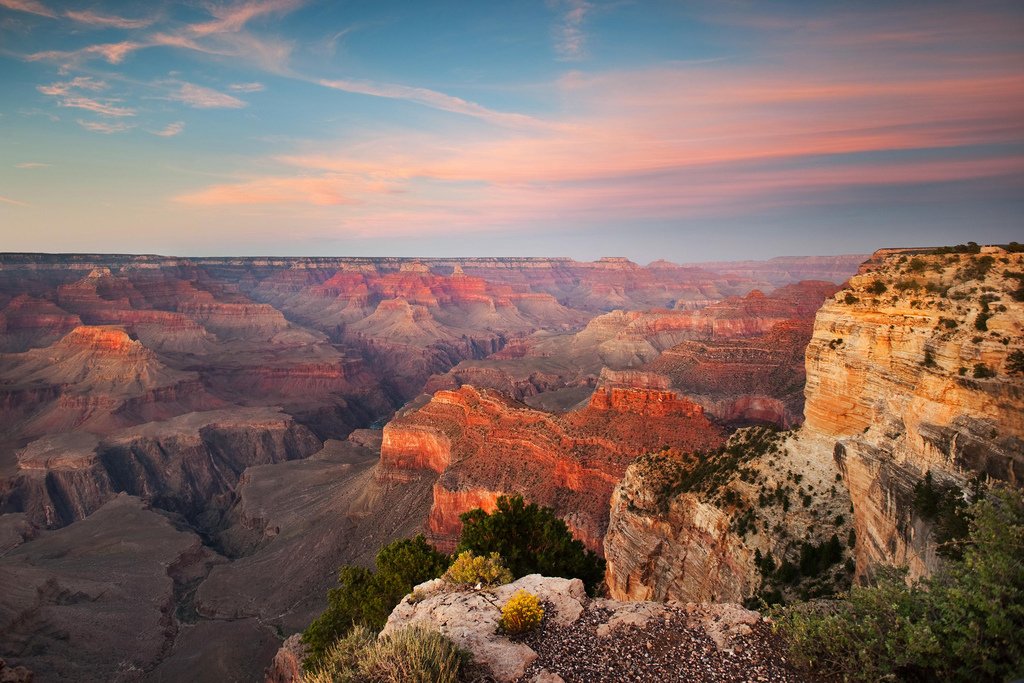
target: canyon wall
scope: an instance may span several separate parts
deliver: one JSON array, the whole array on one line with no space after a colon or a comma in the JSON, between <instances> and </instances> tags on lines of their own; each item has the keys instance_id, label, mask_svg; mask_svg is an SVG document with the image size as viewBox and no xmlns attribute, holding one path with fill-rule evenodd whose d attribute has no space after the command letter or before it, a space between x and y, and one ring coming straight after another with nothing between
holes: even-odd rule
<instances>
[{"instance_id":1,"label":"canyon wall","mask_svg":"<svg viewBox=\"0 0 1024 683\"><path fill-rule=\"evenodd\" d=\"M807 351L806 428L834 442L834 457L852 494L857 535L857 568L863 574L879 563L908 565L912 577L931 572L937 564L934 522L915 503L915 492L929 474L933 487L964 489L975 476L1020 485L1024 480L1024 279L1024 255L992 247L978 254L936 254L890 250L875 255L850 282L848 287L824 304L816 319L814 334Z\"/></svg>"},{"instance_id":2,"label":"canyon wall","mask_svg":"<svg viewBox=\"0 0 1024 683\"><path fill-rule=\"evenodd\" d=\"M737 600L757 594L806 597L843 586L854 572L863 577L879 564L907 566L912 577L932 572L939 562L940 525L935 506L960 507L971 496L971 480L996 480L1019 486L1024 478L1024 256L991 246L978 253L934 253L930 250L884 250L865 263L847 288L828 298L816 316L806 355L806 423L767 450L745 446L741 430L723 451L698 457L670 452L645 456L632 465L614 494L605 550L611 595L636 599ZM672 358L669 352L650 367L664 369Z\"/></svg>"},{"instance_id":3,"label":"canyon wall","mask_svg":"<svg viewBox=\"0 0 1024 683\"><path fill-rule=\"evenodd\" d=\"M663 377L653 389L636 376L605 378L586 407L558 415L535 410L493 391L464 386L457 390L436 392L423 406L401 413L384 428L380 470L388 476L401 478L417 471L431 471L437 476L428 526L434 541L450 550L461 530L460 514L476 507L492 510L499 495L522 494L531 502L553 507L579 539L591 548L601 553L612 489L634 457L664 444L696 449L713 447L721 442L721 431L707 420L700 406L664 388Z\"/></svg>"}]
</instances>

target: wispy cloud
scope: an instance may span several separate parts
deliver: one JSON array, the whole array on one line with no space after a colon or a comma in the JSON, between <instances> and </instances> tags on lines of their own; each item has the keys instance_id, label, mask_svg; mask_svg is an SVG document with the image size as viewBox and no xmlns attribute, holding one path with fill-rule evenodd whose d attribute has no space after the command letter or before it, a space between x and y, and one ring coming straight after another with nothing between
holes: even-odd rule
<instances>
[{"instance_id":1,"label":"wispy cloud","mask_svg":"<svg viewBox=\"0 0 1024 683\"><path fill-rule=\"evenodd\" d=\"M593 9L593 5L585 0L565 0L561 7L564 11L555 30L555 49L560 58L569 61L581 60L585 55L586 51L586 36L583 29L583 24L588 13Z\"/></svg>"},{"instance_id":2,"label":"wispy cloud","mask_svg":"<svg viewBox=\"0 0 1024 683\"><path fill-rule=\"evenodd\" d=\"M9 198L8 197L0 196L0 203L23 207L27 207L32 206L25 202L20 201Z\"/></svg>"},{"instance_id":3,"label":"wispy cloud","mask_svg":"<svg viewBox=\"0 0 1024 683\"><path fill-rule=\"evenodd\" d=\"M101 122L78 119L77 123L87 130L105 134L110 134L127 131L135 126L122 122Z\"/></svg>"},{"instance_id":4,"label":"wispy cloud","mask_svg":"<svg viewBox=\"0 0 1024 683\"><path fill-rule=\"evenodd\" d=\"M37 0L0 0L0 6L7 9L29 13L51 18L55 18L56 14L51 10Z\"/></svg>"},{"instance_id":5,"label":"wispy cloud","mask_svg":"<svg viewBox=\"0 0 1024 683\"><path fill-rule=\"evenodd\" d=\"M107 102L102 102L92 98L80 96L69 96L61 99L58 104L62 107L77 108L87 110L104 116L115 117L128 117L136 115L136 110Z\"/></svg>"},{"instance_id":6,"label":"wispy cloud","mask_svg":"<svg viewBox=\"0 0 1024 683\"><path fill-rule=\"evenodd\" d=\"M172 137L178 135L184 130L185 126L184 122L178 121L169 124L163 128L155 131L149 131L153 134L162 137Z\"/></svg>"},{"instance_id":7,"label":"wispy cloud","mask_svg":"<svg viewBox=\"0 0 1024 683\"><path fill-rule=\"evenodd\" d=\"M429 89L405 85L352 80L338 80L322 79L317 81L322 86L342 91L384 98L407 100L433 108L478 118L498 125L523 128L547 127L546 123L536 118L521 114L497 111L467 100Z\"/></svg>"},{"instance_id":8,"label":"wispy cloud","mask_svg":"<svg viewBox=\"0 0 1024 683\"><path fill-rule=\"evenodd\" d=\"M27 169L29 170L46 168L51 165L47 163L37 162L22 162L15 164L15 167L21 169Z\"/></svg>"},{"instance_id":9,"label":"wispy cloud","mask_svg":"<svg viewBox=\"0 0 1024 683\"><path fill-rule=\"evenodd\" d=\"M180 88L169 96L170 99L181 102L195 108L207 109L214 108L242 108L247 106L246 102L235 97L210 88L190 83L183 83Z\"/></svg>"},{"instance_id":10,"label":"wispy cloud","mask_svg":"<svg viewBox=\"0 0 1024 683\"><path fill-rule=\"evenodd\" d=\"M208 8L209 13L215 18L211 21L193 24L188 28L195 35L207 35L228 32L238 32L253 19L272 14L282 14L290 12L304 4L304 0L249 0L221 6L212 6Z\"/></svg>"},{"instance_id":11,"label":"wispy cloud","mask_svg":"<svg viewBox=\"0 0 1024 683\"><path fill-rule=\"evenodd\" d=\"M52 96L58 96L65 95L75 89L96 92L106 89L108 86L106 82L86 76L76 77L68 81L56 82L52 84L37 86L37 90L44 94Z\"/></svg>"},{"instance_id":12,"label":"wispy cloud","mask_svg":"<svg viewBox=\"0 0 1024 683\"><path fill-rule=\"evenodd\" d=\"M114 15L104 15L88 10L69 10L64 12L64 16L78 23L101 28L139 29L148 27L154 23L157 18L153 17L134 19L126 18Z\"/></svg>"},{"instance_id":13,"label":"wispy cloud","mask_svg":"<svg viewBox=\"0 0 1024 683\"><path fill-rule=\"evenodd\" d=\"M259 92L265 90L265 85L258 82L248 82L246 83L238 83L230 84L227 88L233 92L244 93L250 93Z\"/></svg>"},{"instance_id":14,"label":"wispy cloud","mask_svg":"<svg viewBox=\"0 0 1024 683\"><path fill-rule=\"evenodd\" d=\"M123 42L92 45L76 50L65 51L59 50L40 51L26 56L27 61L47 61L62 62L65 67L73 66L82 60L91 57L100 57L112 64L120 64L129 53L148 46L146 44L134 41L121 41Z\"/></svg>"}]
</instances>

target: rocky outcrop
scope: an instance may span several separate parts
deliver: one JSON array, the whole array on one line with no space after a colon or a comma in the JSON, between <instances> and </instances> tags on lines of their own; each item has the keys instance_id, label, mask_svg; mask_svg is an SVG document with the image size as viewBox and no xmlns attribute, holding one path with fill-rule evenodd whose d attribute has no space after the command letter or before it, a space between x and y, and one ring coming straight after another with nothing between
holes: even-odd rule
<instances>
[{"instance_id":1,"label":"rocky outcrop","mask_svg":"<svg viewBox=\"0 0 1024 683\"><path fill-rule=\"evenodd\" d=\"M1010 360L1012 353L1024 354L1024 308L1019 291L1024 271L1024 255L990 247L979 254L937 254L892 250L876 255L848 285L820 309L807 353L806 429L831 439L832 451L850 489L856 523L858 572L863 574L879 563L907 565L913 577L931 572L937 564L931 521L914 508L915 488L929 471L938 484L962 487L974 476L1021 484L1024 478L1024 377Z\"/></svg>"},{"instance_id":2,"label":"rocky outcrop","mask_svg":"<svg viewBox=\"0 0 1024 683\"><path fill-rule=\"evenodd\" d=\"M473 657L473 662L495 680L504 683L534 681L714 681L763 676L780 681L801 679L778 658L779 646L760 614L732 605L699 606L589 599L580 580L530 575L491 590L476 591L450 586L440 579L421 584L391 613L381 637L412 625L438 631ZM539 630L514 639L499 631L500 607L520 589L538 596L546 610Z\"/></svg>"},{"instance_id":3,"label":"rocky outcrop","mask_svg":"<svg viewBox=\"0 0 1024 683\"><path fill-rule=\"evenodd\" d=\"M605 537L606 581L611 596L616 599L697 602L742 602L759 593L777 590L806 598L848 585L851 576L840 551L826 566L804 567L780 586L774 572L783 561L799 568L805 546L825 547L834 533L844 546L851 527L848 518L849 498L836 477L836 466L819 456L828 443L792 433L776 434L760 427L735 432L724 449L697 456L670 449L644 456L631 465L612 495L609 528Z\"/></svg>"},{"instance_id":4,"label":"rocky outcrop","mask_svg":"<svg viewBox=\"0 0 1024 683\"><path fill-rule=\"evenodd\" d=\"M187 414L168 420L116 432L102 438L77 431L34 440L18 454L18 474L8 480L0 491L0 508L5 512L24 512L33 524L54 528L85 518L120 491L146 498L159 507L194 517L209 507L217 507L219 499L233 491L241 473L249 466L306 457L321 448L321 442L287 415L269 409L234 409Z\"/></svg>"},{"instance_id":5,"label":"rocky outcrop","mask_svg":"<svg viewBox=\"0 0 1024 683\"><path fill-rule=\"evenodd\" d=\"M558 415L536 410L491 391L465 386L456 391L439 391L424 405L401 413L385 427L381 455L381 476L400 479L416 471L427 470L440 475L434 488L429 530L444 547L452 545L460 530L459 514L476 507L493 508L498 495L521 493L532 502L553 507L582 541L599 552L606 524L611 490L631 460L642 452L667 444L694 449L712 447L721 442L720 431L707 420L699 406L665 389L619 384L596 393L590 404L576 411Z\"/></svg>"}]
</instances>

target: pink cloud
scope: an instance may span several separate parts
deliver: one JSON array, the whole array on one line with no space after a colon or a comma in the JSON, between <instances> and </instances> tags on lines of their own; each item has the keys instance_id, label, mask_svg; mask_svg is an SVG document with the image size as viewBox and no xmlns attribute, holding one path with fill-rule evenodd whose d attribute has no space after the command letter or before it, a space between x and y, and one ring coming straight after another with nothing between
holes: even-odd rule
<instances>
[{"instance_id":1,"label":"pink cloud","mask_svg":"<svg viewBox=\"0 0 1024 683\"><path fill-rule=\"evenodd\" d=\"M148 46L143 43L132 41L121 41L123 42L92 45L78 50L66 51L55 50L32 53L25 58L29 61L62 61L68 64L73 64L85 58L92 57L100 57L112 64L120 64L129 53Z\"/></svg>"},{"instance_id":2,"label":"pink cloud","mask_svg":"<svg viewBox=\"0 0 1024 683\"><path fill-rule=\"evenodd\" d=\"M559 25L555 28L556 40L555 48L561 59L572 61L581 59L585 55L586 37L582 26L587 14L594 7L585 0L566 0L565 4L567 8Z\"/></svg>"},{"instance_id":3,"label":"pink cloud","mask_svg":"<svg viewBox=\"0 0 1024 683\"><path fill-rule=\"evenodd\" d=\"M256 82L249 82L247 83L235 83L228 86L228 89L233 92L246 93L260 92L266 89L262 83Z\"/></svg>"},{"instance_id":4,"label":"pink cloud","mask_svg":"<svg viewBox=\"0 0 1024 683\"><path fill-rule=\"evenodd\" d=\"M15 206L23 207L27 207L31 206L30 204L10 198L2 196L0 196L0 203L3 203Z\"/></svg>"},{"instance_id":5,"label":"pink cloud","mask_svg":"<svg viewBox=\"0 0 1024 683\"><path fill-rule=\"evenodd\" d=\"M215 18L211 21L193 24L189 26L189 30L196 35L207 35L228 32L238 32L250 21L256 18L272 14L282 14L290 12L304 4L304 0L249 0L222 6L213 6L208 8L209 13Z\"/></svg>"},{"instance_id":6,"label":"pink cloud","mask_svg":"<svg viewBox=\"0 0 1024 683\"><path fill-rule=\"evenodd\" d=\"M338 80L320 79L317 83L326 87L347 92L391 99L399 99L415 102L433 108L478 118L501 126L518 127L545 127L543 122L530 116L493 110L472 102L429 89L405 85L351 80Z\"/></svg>"},{"instance_id":7,"label":"pink cloud","mask_svg":"<svg viewBox=\"0 0 1024 683\"><path fill-rule=\"evenodd\" d=\"M0 6L7 9L29 13L51 18L55 18L56 14L37 0L0 0Z\"/></svg>"},{"instance_id":8,"label":"pink cloud","mask_svg":"<svg viewBox=\"0 0 1024 683\"><path fill-rule=\"evenodd\" d=\"M217 108L244 108L247 103L233 96L208 88L190 83L183 83L179 90L169 95L170 99L184 103L192 107L204 109Z\"/></svg>"},{"instance_id":9,"label":"pink cloud","mask_svg":"<svg viewBox=\"0 0 1024 683\"><path fill-rule=\"evenodd\" d=\"M272 177L246 181L238 183L214 185L198 192L182 195L175 199L181 203L204 206L274 204L311 204L317 206L337 206L352 203L353 182L344 178L335 176L315 177L282 178ZM366 183L360 183L360 191L366 192Z\"/></svg>"},{"instance_id":10,"label":"pink cloud","mask_svg":"<svg viewBox=\"0 0 1024 683\"><path fill-rule=\"evenodd\" d=\"M148 27L154 22L156 18L131 19L113 15L104 15L88 10L68 10L63 15L79 23L102 28L139 29Z\"/></svg>"},{"instance_id":11,"label":"pink cloud","mask_svg":"<svg viewBox=\"0 0 1024 683\"><path fill-rule=\"evenodd\" d=\"M162 137L172 137L178 135L184 130L185 126L184 122L179 121L170 123L162 129L155 131L150 131L154 135Z\"/></svg>"},{"instance_id":12,"label":"pink cloud","mask_svg":"<svg viewBox=\"0 0 1024 683\"><path fill-rule=\"evenodd\" d=\"M97 132L105 134L110 134L127 131L135 126L121 122L117 122L113 123L90 121L79 119L76 122L85 129L93 132Z\"/></svg>"},{"instance_id":13,"label":"pink cloud","mask_svg":"<svg viewBox=\"0 0 1024 683\"><path fill-rule=\"evenodd\" d=\"M63 107L84 109L104 116L117 117L127 117L136 115L136 111L133 109L95 100L87 97L69 96L60 100L59 104Z\"/></svg>"}]
</instances>

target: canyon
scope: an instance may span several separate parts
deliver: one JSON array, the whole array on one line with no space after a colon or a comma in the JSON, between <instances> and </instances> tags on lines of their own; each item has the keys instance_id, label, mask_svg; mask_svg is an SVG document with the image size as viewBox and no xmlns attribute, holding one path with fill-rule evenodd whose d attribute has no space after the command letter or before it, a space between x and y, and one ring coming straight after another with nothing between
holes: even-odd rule
<instances>
[{"instance_id":1,"label":"canyon","mask_svg":"<svg viewBox=\"0 0 1024 683\"><path fill-rule=\"evenodd\" d=\"M873 562L929 562L919 519L908 528L877 494L878 481L893 481L878 459L881 436L859 426L864 407L835 408L857 392L827 371L828 365L863 363L854 356L812 364L811 355L847 353L821 330L830 314L837 331L847 312L864 309L860 326L877 314L859 292L905 254L866 256L789 258L738 264L636 264L617 257L586 263L563 259L181 258L150 256L0 254L0 574L20 588L0 598L1 657L34 670L40 680L154 680L258 678L284 635L302 629L319 611L338 565L369 564L382 544L423 531L441 548L453 547L463 512L515 491L552 508L589 547L608 558L611 595L633 599L742 600L763 587L750 568L756 551L783 559L805 538L817 544L856 529L856 574L868 573ZM1019 482L1019 425L1005 417L993 442L981 414L1018 404L1015 385L994 381L976 412L937 420L935 406L921 406L911 443L955 443L957 466L930 468L942 480L977 470ZM763 453L739 456L748 472L717 490L650 496L642 469L740 450L749 424L793 429L802 423L807 373L807 424ZM934 363L1001 366L1017 343L1019 312L1005 299L987 303L992 337L966 350L929 345ZM794 513L753 521L750 511L762 490L809 494L814 500ZM100 619L79 627L82 610L95 609L144 636L146 646L125 653ZM1010 286L1001 266L976 288ZM838 286L849 277L860 303L849 306ZM962 304L965 322L983 305L967 297ZM131 573L117 569L135 553L139 564ZM841 416L842 426L822 427L826 415ZM118 584L107 587L104 577L119 572ZM695 549L685 557L670 555L684 546ZM211 649L214 640L239 647Z\"/></svg>"},{"instance_id":2,"label":"canyon","mask_svg":"<svg viewBox=\"0 0 1024 683\"><path fill-rule=\"evenodd\" d=\"M905 566L911 579L933 573L942 561L943 528L935 507L964 505L979 480L1020 486L1024 451L1024 291L1024 255L988 246L975 254L924 250L879 250L817 313L806 353L805 422L796 429L770 436L749 429L736 432L716 459L699 463L690 454L670 451L645 456L632 464L613 493L605 551L609 592L615 598L691 601L742 601L768 595L807 599L867 578L880 566Z\"/></svg>"}]
</instances>

